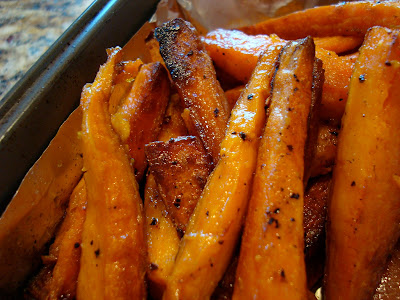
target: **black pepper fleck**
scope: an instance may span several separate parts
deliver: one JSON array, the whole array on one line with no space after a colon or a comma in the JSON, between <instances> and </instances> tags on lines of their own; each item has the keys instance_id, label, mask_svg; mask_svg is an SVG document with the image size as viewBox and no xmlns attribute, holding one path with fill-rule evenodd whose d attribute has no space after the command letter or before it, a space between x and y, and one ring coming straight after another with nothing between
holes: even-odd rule
<instances>
[{"instance_id":1,"label":"black pepper fleck","mask_svg":"<svg viewBox=\"0 0 400 300\"><path fill-rule=\"evenodd\" d=\"M391 66L391 62L390 61L386 61L385 64L387 66Z\"/></svg>"},{"instance_id":2,"label":"black pepper fleck","mask_svg":"<svg viewBox=\"0 0 400 300\"><path fill-rule=\"evenodd\" d=\"M366 78L365 80L365 74L361 74L359 77L359 82L361 83L365 82Z\"/></svg>"},{"instance_id":3,"label":"black pepper fleck","mask_svg":"<svg viewBox=\"0 0 400 300\"><path fill-rule=\"evenodd\" d=\"M79 244L78 242L74 244L74 248L79 248L80 244L80 242Z\"/></svg>"},{"instance_id":4,"label":"black pepper fleck","mask_svg":"<svg viewBox=\"0 0 400 300\"><path fill-rule=\"evenodd\" d=\"M153 263L150 263L149 268L151 271L156 270L159 268L157 264Z\"/></svg>"},{"instance_id":5,"label":"black pepper fleck","mask_svg":"<svg viewBox=\"0 0 400 300\"><path fill-rule=\"evenodd\" d=\"M191 49L187 54L187 56L192 56L193 55L193 51Z\"/></svg>"},{"instance_id":6,"label":"black pepper fleck","mask_svg":"<svg viewBox=\"0 0 400 300\"><path fill-rule=\"evenodd\" d=\"M287 147L289 151L293 151L293 146L291 145L287 145Z\"/></svg>"},{"instance_id":7,"label":"black pepper fleck","mask_svg":"<svg viewBox=\"0 0 400 300\"><path fill-rule=\"evenodd\" d=\"M352 181L351 186L355 186L356 185L355 181Z\"/></svg>"},{"instance_id":8,"label":"black pepper fleck","mask_svg":"<svg viewBox=\"0 0 400 300\"><path fill-rule=\"evenodd\" d=\"M215 108L214 112L214 116L217 118L219 115L219 109L217 108Z\"/></svg>"},{"instance_id":9,"label":"black pepper fleck","mask_svg":"<svg viewBox=\"0 0 400 300\"><path fill-rule=\"evenodd\" d=\"M251 92L247 97L248 100L252 100L254 96L253 92L252 94Z\"/></svg>"},{"instance_id":10,"label":"black pepper fleck","mask_svg":"<svg viewBox=\"0 0 400 300\"><path fill-rule=\"evenodd\" d=\"M151 222L150 225L153 226L157 224L158 223L158 219L153 217Z\"/></svg>"},{"instance_id":11,"label":"black pepper fleck","mask_svg":"<svg viewBox=\"0 0 400 300\"><path fill-rule=\"evenodd\" d=\"M98 249L94 251L96 258L100 255L100 249Z\"/></svg>"},{"instance_id":12,"label":"black pepper fleck","mask_svg":"<svg viewBox=\"0 0 400 300\"><path fill-rule=\"evenodd\" d=\"M299 199L300 195L297 193L291 193L290 196L290 198L297 199Z\"/></svg>"},{"instance_id":13,"label":"black pepper fleck","mask_svg":"<svg viewBox=\"0 0 400 300\"><path fill-rule=\"evenodd\" d=\"M242 140L246 140L246 134L244 132L240 132L239 135Z\"/></svg>"}]
</instances>

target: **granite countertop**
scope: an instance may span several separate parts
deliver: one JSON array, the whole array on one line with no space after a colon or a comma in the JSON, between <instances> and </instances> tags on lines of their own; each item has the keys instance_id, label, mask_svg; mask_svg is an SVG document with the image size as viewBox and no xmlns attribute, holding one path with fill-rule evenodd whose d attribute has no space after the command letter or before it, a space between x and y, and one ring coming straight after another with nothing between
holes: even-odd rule
<instances>
[{"instance_id":1,"label":"granite countertop","mask_svg":"<svg viewBox=\"0 0 400 300\"><path fill-rule=\"evenodd\" d=\"M94 0L0 0L0 100L12 87L54 42Z\"/></svg>"}]
</instances>

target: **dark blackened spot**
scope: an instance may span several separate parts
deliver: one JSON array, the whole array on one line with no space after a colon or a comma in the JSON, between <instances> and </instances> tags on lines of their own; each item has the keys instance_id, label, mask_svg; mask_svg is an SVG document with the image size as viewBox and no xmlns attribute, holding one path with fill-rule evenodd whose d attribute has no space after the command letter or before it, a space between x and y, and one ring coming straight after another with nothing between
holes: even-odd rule
<instances>
[{"instance_id":1,"label":"dark blackened spot","mask_svg":"<svg viewBox=\"0 0 400 300\"><path fill-rule=\"evenodd\" d=\"M79 248L80 244L80 242L79 244L78 242L74 244L74 248Z\"/></svg>"},{"instance_id":2,"label":"dark blackened spot","mask_svg":"<svg viewBox=\"0 0 400 300\"><path fill-rule=\"evenodd\" d=\"M294 108L289 107L288 106L287 111L289 111L289 112L294 110Z\"/></svg>"},{"instance_id":3,"label":"dark blackened spot","mask_svg":"<svg viewBox=\"0 0 400 300\"><path fill-rule=\"evenodd\" d=\"M221 54L225 56L225 52L224 52Z\"/></svg>"},{"instance_id":4,"label":"dark blackened spot","mask_svg":"<svg viewBox=\"0 0 400 300\"><path fill-rule=\"evenodd\" d=\"M276 208L274 211L275 214L279 214L280 212L280 208Z\"/></svg>"},{"instance_id":5,"label":"dark blackened spot","mask_svg":"<svg viewBox=\"0 0 400 300\"><path fill-rule=\"evenodd\" d=\"M291 145L287 145L287 147L289 151L293 151L293 146Z\"/></svg>"},{"instance_id":6,"label":"dark blackened spot","mask_svg":"<svg viewBox=\"0 0 400 300\"><path fill-rule=\"evenodd\" d=\"M365 82L366 78L365 79L365 74L361 74L359 77L359 82L361 83Z\"/></svg>"},{"instance_id":7,"label":"dark blackened spot","mask_svg":"<svg viewBox=\"0 0 400 300\"><path fill-rule=\"evenodd\" d=\"M206 211L206 215L209 216L209 211Z\"/></svg>"},{"instance_id":8,"label":"dark blackened spot","mask_svg":"<svg viewBox=\"0 0 400 300\"><path fill-rule=\"evenodd\" d=\"M283 192L284 190L283 186L282 188L281 186L280 191Z\"/></svg>"},{"instance_id":9,"label":"dark blackened spot","mask_svg":"<svg viewBox=\"0 0 400 300\"><path fill-rule=\"evenodd\" d=\"M117 207L118 206L114 206L113 209L116 209Z\"/></svg>"},{"instance_id":10,"label":"dark blackened spot","mask_svg":"<svg viewBox=\"0 0 400 300\"><path fill-rule=\"evenodd\" d=\"M93 245L93 240L91 240L90 245Z\"/></svg>"},{"instance_id":11,"label":"dark blackened spot","mask_svg":"<svg viewBox=\"0 0 400 300\"><path fill-rule=\"evenodd\" d=\"M157 224L158 223L158 219L153 217L151 222L150 225L153 226Z\"/></svg>"},{"instance_id":12,"label":"dark blackened spot","mask_svg":"<svg viewBox=\"0 0 400 300\"><path fill-rule=\"evenodd\" d=\"M193 51L191 49L187 54L187 56L192 56L193 55Z\"/></svg>"},{"instance_id":13,"label":"dark blackened spot","mask_svg":"<svg viewBox=\"0 0 400 300\"><path fill-rule=\"evenodd\" d=\"M339 98L339 100L340 102L344 100L343 98Z\"/></svg>"},{"instance_id":14,"label":"dark blackened spot","mask_svg":"<svg viewBox=\"0 0 400 300\"><path fill-rule=\"evenodd\" d=\"M213 267L213 263L210 263L210 267Z\"/></svg>"},{"instance_id":15,"label":"dark blackened spot","mask_svg":"<svg viewBox=\"0 0 400 300\"><path fill-rule=\"evenodd\" d=\"M214 116L217 118L219 114L219 109L217 108L215 108L214 112Z\"/></svg>"},{"instance_id":16,"label":"dark blackened spot","mask_svg":"<svg viewBox=\"0 0 400 300\"><path fill-rule=\"evenodd\" d=\"M100 249L98 249L94 251L96 258L100 255Z\"/></svg>"},{"instance_id":17,"label":"dark blackened spot","mask_svg":"<svg viewBox=\"0 0 400 300\"><path fill-rule=\"evenodd\" d=\"M222 240L218 241L219 244L221 245L225 242Z\"/></svg>"},{"instance_id":18,"label":"dark blackened spot","mask_svg":"<svg viewBox=\"0 0 400 300\"><path fill-rule=\"evenodd\" d=\"M280 273L280 276L283 278L285 278L285 272L283 268Z\"/></svg>"},{"instance_id":19,"label":"dark blackened spot","mask_svg":"<svg viewBox=\"0 0 400 300\"><path fill-rule=\"evenodd\" d=\"M293 91L295 92L299 91L298 90L297 86L296 89L295 87Z\"/></svg>"},{"instance_id":20,"label":"dark blackened spot","mask_svg":"<svg viewBox=\"0 0 400 300\"><path fill-rule=\"evenodd\" d=\"M275 223L275 228L279 228L279 224L278 220L272 217L270 217L268 221L268 224L271 225L274 223Z\"/></svg>"},{"instance_id":21,"label":"dark blackened spot","mask_svg":"<svg viewBox=\"0 0 400 300\"><path fill-rule=\"evenodd\" d=\"M296 74L293 74L294 78L295 78L296 82L299 82L299 80Z\"/></svg>"},{"instance_id":22,"label":"dark blackened spot","mask_svg":"<svg viewBox=\"0 0 400 300\"><path fill-rule=\"evenodd\" d=\"M230 134L236 135L238 133L235 131Z\"/></svg>"},{"instance_id":23,"label":"dark blackened spot","mask_svg":"<svg viewBox=\"0 0 400 300\"><path fill-rule=\"evenodd\" d=\"M207 78L206 75L203 75L203 79L206 79Z\"/></svg>"},{"instance_id":24,"label":"dark blackened spot","mask_svg":"<svg viewBox=\"0 0 400 300\"><path fill-rule=\"evenodd\" d=\"M149 268L151 271L155 270L159 270L157 269L159 268L157 264L153 263L150 263Z\"/></svg>"},{"instance_id":25,"label":"dark blackened spot","mask_svg":"<svg viewBox=\"0 0 400 300\"><path fill-rule=\"evenodd\" d=\"M178 163L178 161L172 161L171 165L172 164L173 165L177 165Z\"/></svg>"},{"instance_id":26,"label":"dark blackened spot","mask_svg":"<svg viewBox=\"0 0 400 300\"><path fill-rule=\"evenodd\" d=\"M253 92L252 94L251 92L247 97L248 100L252 100L254 96Z\"/></svg>"},{"instance_id":27,"label":"dark blackened spot","mask_svg":"<svg viewBox=\"0 0 400 300\"><path fill-rule=\"evenodd\" d=\"M294 222L296 220L293 218L291 218L290 221Z\"/></svg>"},{"instance_id":28,"label":"dark blackened spot","mask_svg":"<svg viewBox=\"0 0 400 300\"><path fill-rule=\"evenodd\" d=\"M385 64L387 66L391 66L392 65L390 61L386 61Z\"/></svg>"},{"instance_id":29,"label":"dark blackened spot","mask_svg":"<svg viewBox=\"0 0 400 300\"><path fill-rule=\"evenodd\" d=\"M335 136L338 136L338 132L336 131L330 131L331 134Z\"/></svg>"},{"instance_id":30,"label":"dark blackened spot","mask_svg":"<svg viewBox=\"0 0 400 300\"><path fill-rule=\"evenodd\" d=\"M290 198L297 199L299 199L300 196L299 193L291 193L290 196Z\"/></svg>"},{"instance_id":31,"label":"dark blackened spot","mask_svg":"<svg viewBox=\"0 0 400 300\"><path fill-rule=\"evenodd\" d=\"M240 132L239 135L242 140L246 140L246 134L244 132Z\"/></svg>"},{"instance_id":32,"label":"dark blackened spot","mask_svg":"<svg viewBox=\"0 0 400 300\"><path fill-rule=\"evenodd\" d=\"M38 243L37 242L36 238L34 241L34 244Z\"/></svg>"},{"instance_id":33,"label":"dark blackened spot","mask_svg":"<svg viewBox=\"0 0 400 300\"><path fill-rule=\"evenodd\" d=\"M356 185L355 181L352 181L351 186L355 186Z\"/></svg>"}]
</instances>

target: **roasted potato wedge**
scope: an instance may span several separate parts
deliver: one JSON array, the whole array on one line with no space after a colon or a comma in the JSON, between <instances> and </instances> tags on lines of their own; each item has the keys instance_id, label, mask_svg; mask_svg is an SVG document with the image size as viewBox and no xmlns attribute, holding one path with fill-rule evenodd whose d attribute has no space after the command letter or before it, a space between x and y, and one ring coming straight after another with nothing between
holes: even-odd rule
<instances>
[{"instance_id":1,"label":"roasted potato wedge","mask_svg":"<svg viewBox=\"0 0 400 300\"><path fill-rule=\"evenodd\" d=\"M171 75L173 81L177 88L179 94L189 112L194 125L207 151L212 158L214 164L218 163L219 157L220 144L224 136L229 114L229 107L223 91L219 83L216 78L216 73L210 58L203 46L198 34L191 24L181 19L174 19L164 24L160 27L156 28L155 35L160 45L160 52Z\"/></svg>"}]
</instances>

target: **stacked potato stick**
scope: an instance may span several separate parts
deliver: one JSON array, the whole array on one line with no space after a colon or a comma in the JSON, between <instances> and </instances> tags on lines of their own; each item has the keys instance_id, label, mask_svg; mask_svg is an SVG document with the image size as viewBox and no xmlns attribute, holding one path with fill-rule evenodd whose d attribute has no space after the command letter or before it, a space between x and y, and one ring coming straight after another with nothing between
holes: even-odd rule
<instances>
[{"instance_id":1,"label":"stacked potato stick","mask_svg":"<svg viewBox=\"0 0 400 300\"><path fill-rule=\"evenodd\" d=\"M217 29L201 37L191 24L181 19L174 19L158 27L145 43L152 61L123 61L123 48L108 49L108 61L101 67L93 83L84 86L78 117L82 112L82 126L76 143L83 154L83 178L77 183L77 175L70 179L71 195L65 217L47 254L42 257L43 267L29 282L25 295L40 299L74 298L81 299L209 299L313 299L315 290L322 285L326 299L367 299L399 296L393 277L399 269L400 199L400 137L396 134L400 129L400 44L399 40L400 2L354 2L311 9L236 30ZM12 240L3 233L0 242ZM7 223L7 211L0 221ZM386 270L387 261L392 252L393 256Z\"/></svg>"}]
</instances>

